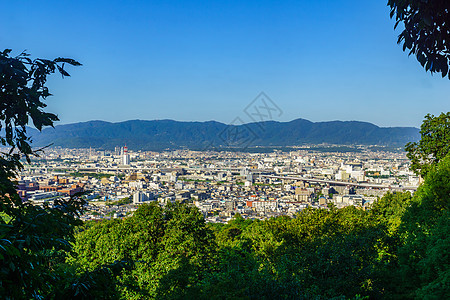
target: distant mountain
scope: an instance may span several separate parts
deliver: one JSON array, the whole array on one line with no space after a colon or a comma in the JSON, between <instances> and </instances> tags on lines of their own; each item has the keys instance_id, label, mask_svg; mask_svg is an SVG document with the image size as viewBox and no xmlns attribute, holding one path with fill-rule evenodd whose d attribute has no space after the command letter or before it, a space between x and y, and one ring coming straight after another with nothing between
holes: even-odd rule
<instances>
[{"instance_id":1,"label":"distant mountain","mask_svg":"<svg viewBox=\"0 0 450 300\"><path fill-rule=\"evenodd\" d=\"M408 142L419 140L419 129L411 127L379 127L371 123L354 121L312 122L301 118L288 122L269 121L237 125L227 125L216 121L200 122L182 122L170 120L156 120L150 121L136 120L114 123L99 121L93 121L63 125L59 125L54 128L47 128L40 132L34 129L29 130L33 140L33 147L51 145L72 148L92 148L111 149L117 146L125 145L134 150L152 150L189 148L190 149L204 149L214 147L230 147L243 148L257 146L295 146L305 144L317 144L321 143L338 144L358 144L373 145L402 146Z\"/></svg>"}]
</instances>

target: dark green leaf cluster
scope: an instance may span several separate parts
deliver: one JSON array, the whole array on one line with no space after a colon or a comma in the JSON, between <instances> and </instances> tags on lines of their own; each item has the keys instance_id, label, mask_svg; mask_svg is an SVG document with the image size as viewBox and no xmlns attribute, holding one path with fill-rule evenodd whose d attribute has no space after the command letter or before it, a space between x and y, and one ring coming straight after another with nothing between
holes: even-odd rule
<instances>
[{"instance_id":1,"label":"dark green leaf cluster","mask_svg":"<svg viewBox=\"0 0 450 300\"><path fill-rule=\"evenodd\" d=\"M389 0L388 4L391 10L390 16L396 20L395 29L401 22L404 26L404 30L400 34L398 38L398 44L403 43L403 50L409 49L409 55L414 54L426 71L441 73L444 78L447 74L450 80L449 66L450 62L450 2L446 0Z\"/></svg>"},{"instance_id":2,"label":"dark green leaf cluster","mask_svg":"<svg viewBox=\"0 0 450 300\"><path fill-rule=\"evenodd\" d=\"M63 76L70 76L64 69L64 64L81 65L72 59L58 58L52 61L44 59L31 60L26 52L10 58L11 50L7 49L0 53L0 145L8 149L6 153L0 152L0 299L42 299L54 293L54 288L60 280L60 275L56 270L65 259L65 252L71 248L69 243L73 237L73 227L79 224L77 216L84 202L76 197L66 200L56 200L53 205L35 206L22 202L17 193L13 179L22 167L21 158L24 157L29 162L30 156L39 154L31 148L30 139L27 135L26 126L31 120L36 128L40 130L46 126L52 126L57 119L56 115L42 111L45 106L44 100L51 95L46 85L47 75L58 72Z\"/></svg>"},{"instance_id":3,"label":"dark green leaf cluster","mask_svg":"<svg viewBox=\"0 0 450 300\"><path fill-rule=\"evenodd\" d=\"M402 216L402 221L399 227L399 234L403 243L398 252L399 260L398 276L410 280L403 282L399 282L398 288L406 292L406 297L421 299L446 299L450 293L450 238L448 234L450 229L450 155L448 155L429 170L424 182L414 196L409 207Z\"/></svg>"},{"instance_id":4,"label":"dark green leaf cluster","mask_svg":"<svg viewBox=\"0 0 450 300\"><path fill-rule=\"evenodd\" d=\"M0 145L9 148L8 153L0 153L0 196L2 201L0 205L7 205L14 201L18 204L14 186L11 180L22 167L21 160L22 155L30 163L30 155L37 155L39 151L35 151L30 147L31 139L27 136L26 125L31 121L39 131L46 126L53 126L53 122L58 120L57 116L43 111L46 106L44 100L51 95L46 85L47 76L57 71L63 76L70 76L64 69L64 63L76 66L82 65L73 59L57 58L53 60L41 59L30 59L28 54L24 52L15 57L10 57L11 49L0 52Z\"/></svg>"},{"instance_id":5,"label":"dark green leaf cluster","mask_svg":"<svg viewBox=\"0 0 450 300\"><path fill-rule=\"evenodd\" d=\"M59 120L55 114L44 112L43 109L46 105L43 101L51 94L46 86L47 76L57 71L63 76L70 76L64 69L65 63L75 66L82 65L73 59L63 58L57 58L53 60L41 59L30 59L28 54L24 52L15 57L10 57L11 50L7 49L0 53L0 129L4 129L5 136L1 137L0 141L3 146L9 146L27 156L33 153L30 146L30 140L26 133L26 126L30 120L39 131L45 126L53 126L53 122Z\"/></svg>"},{"instance_id":6,"label":"dark green leaf cluster","mask_svg":"<svg viewBox=\"0 0 450 300\"><path fill-rule=\"evenodd\" d=\"M449 153L450 149L450 112L442 113L436 117L430 114L426 115L423 123L422 123L420 132L421 138L419 142L408 143L405 148L407 152L407 156L411 161L411 169L417 173L425 177L429 170L437 165L437 163Z\"/></svg>"},{"instance_id":7,"label":"dark green leaf cluster","mask_svg":"<svg viewBox=\"0 0 450 300\"><path fill-rule=\"evenodd\" d=\"M53 207L46 205L42 207L25 204L10 207L2 211L0 222L0 295L3 299L39 298L52 293L55 286L60 279L55 270L65 259L65 252L71 249L69 242L73 239L73 228L81 223L77 217L84 203L85 202L75 197L69 200L56 200Z\"/></svg>"}]
</instances>

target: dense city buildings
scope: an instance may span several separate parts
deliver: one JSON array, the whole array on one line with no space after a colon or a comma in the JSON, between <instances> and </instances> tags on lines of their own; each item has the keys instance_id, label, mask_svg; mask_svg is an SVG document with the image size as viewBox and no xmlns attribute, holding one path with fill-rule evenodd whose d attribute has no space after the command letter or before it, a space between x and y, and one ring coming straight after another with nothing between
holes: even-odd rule
<instances>
[{"instance_id":1,"label":"dense city buildings","mask_svg":"<svg viewBox=\"0 0 450 300\"><path fill-rule=\"evenodd\" d=\"M366 209L380 197L389 191L415 191L421 179L409 170L409 162L403 152L363 146L346 147L344 152L336 152L337 145L314 147L293 148L288 151L274 150L270 152L260 153L221 151L197 151L181 150L161 152L132 151L125 146L111 151L88 149L47 149L45 154L26 165L17 182L17 189L23 200L38 205L52 201L58 197L69 197L81 192L88 202L86 211L82 218L86 220L123 217L133 212L140 204L155 200L162 205L176 201L195 205L209 222L226 222L238 213L245 218L260 219L282 215L294 216L298 212L306 208L328 209L332 205L340 208L351 205Z\"/></svg>"}]
</instances>

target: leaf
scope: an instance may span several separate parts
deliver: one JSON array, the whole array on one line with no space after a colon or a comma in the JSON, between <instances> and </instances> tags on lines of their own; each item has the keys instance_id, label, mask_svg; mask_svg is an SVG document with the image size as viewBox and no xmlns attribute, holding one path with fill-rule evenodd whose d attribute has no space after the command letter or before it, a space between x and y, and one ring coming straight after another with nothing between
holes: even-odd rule
<instances>
[{"instance_id":1,"label":"leaf","mask_svg":"<svg viewBox=\"0 0 450 300\"><path fill-rule=\"evenodd\" d=\"M54 59L55 64L56 63L61 62L67 63L74 66L82 66L82 64L75 60L67 58L62 58L61 57Z\"/></svg>"},{"instance_id":2,"label":"leaf","mask_svg":"<svg viewBox=\"0 0 450 300\"><path fill-rule=\"evenodd\" d=\"M64 78L64 76L70 77L70 75L63 69L64 68L58 65L56 65L58 69L58 70Z\"/></svg>"}]
</instances>

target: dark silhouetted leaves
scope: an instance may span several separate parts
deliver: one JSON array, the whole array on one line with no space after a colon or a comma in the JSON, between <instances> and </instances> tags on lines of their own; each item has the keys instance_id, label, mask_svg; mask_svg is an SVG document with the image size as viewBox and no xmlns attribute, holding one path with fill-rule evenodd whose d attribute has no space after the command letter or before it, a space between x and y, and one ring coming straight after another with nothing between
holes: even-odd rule
<instances>
[{"instance_id":1,"label":"dark silhouetted leaves","mask_svg":"<svg viewBox=\"0 0 450 300\"><path fill-rule=\"evenodd\" d=\"M391 8L390 17L396 20L394 27L395 30L400 22L404 25L404 29L400 34L398 38L398 44L403 43L403 51L409 50L409 55L414 54L426 71L441 73L443 77L447 76L450 62L450 1L446 0L431 0L427 1L421 0L389 0L387 5Z\"/></svg>"}]
</instances>

